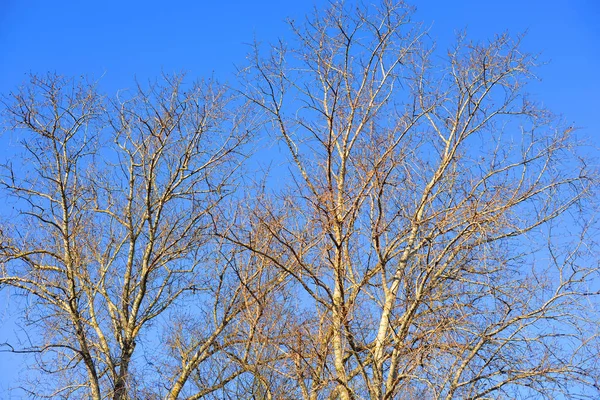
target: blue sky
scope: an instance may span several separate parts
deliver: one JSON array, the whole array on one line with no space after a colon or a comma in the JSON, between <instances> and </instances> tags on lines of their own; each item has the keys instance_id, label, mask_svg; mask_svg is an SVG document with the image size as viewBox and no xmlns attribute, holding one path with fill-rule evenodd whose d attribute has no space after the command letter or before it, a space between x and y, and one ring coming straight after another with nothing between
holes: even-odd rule
<instances>
[{"instance_id":1,"label":"blue sky","mask_svg":"<svg viewBox=\"0 0 600 400\"><path fill-rule=\"evenodd\" d=\"M132 85L134 77L142 81L166 73L186 71L191 79L213 76L222 81L232 81L236 66L244 66L244 58L253 39L266 43L290 35L284 20L289 17L299 20L315 6L322 8L326 1L210 1L174 0L168 1L96 1L0 0L0 93L4 94L26 80L28 73L56 72L67 75L90 75L101 80L102 87L110 94ZM484 40L504 31L515 34L527 31L524 50L542 54L540 59L549 63L538 70L541 81L531 86L532 95L581 129L580 135L599 139L600 125L598 121L600 85L600 3L596 0L513 0L498 1L456 0L421 0L412 2L418 7L414 19L430 27L430 35L437 41L441 56L451 44L456 31L466 28L470 38ZM0 353L0 396L15 378L19 368L12 365L15 357ZM14 326L8 315L7 293L0 293L0 343L9 337ZM0 138L0 160L5 154L6 142Z\"/></svg>"},{"instance_id":2,"label":"blue sky","mask_svg":"<svg viewBox=\"0 0 600 400\"><path fill-rule=\"evenodd\" d=\"M0 44L2 51L0 66L0 92L4 93L25 80L27 73L56 72L69 75L90 74L95 77L103 76L102 83L107 89L114 90L132 85L133 76L143 80L157 76L163 71L168 73L186 71L193 78L213 75L222 80L230 80L236 66L243 65L248 45L255 37L262 42L272 41L289 34L284 21L287 16L299 20L316 5L321 7L326 1L302 1L290 2L236 0L215 2L186 0L158 1L90 1L0 0ZM527 51L541 52L542 60L551 62L539 70L543 83L534 87L534 92L552 108L579 126L594 130L594 115L598 107L597 95L600 91L600 79L596 71L600 71L600 3L595 0L524 0L486 1L464 0L421 0L416 2L417 10L415 18L424 22L442 50L450 45L455 31L466 27L472 39L485 39L506 30L512 33L529 32L525 44Z\"/></svg>"}]
</instances>

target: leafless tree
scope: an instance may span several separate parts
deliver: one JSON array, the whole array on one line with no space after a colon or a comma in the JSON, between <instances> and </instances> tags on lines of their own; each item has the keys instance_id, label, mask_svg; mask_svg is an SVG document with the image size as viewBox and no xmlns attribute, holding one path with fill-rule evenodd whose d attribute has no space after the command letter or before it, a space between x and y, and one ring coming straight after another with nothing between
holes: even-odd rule
<instances>
[{"instance_id":1,"label":"leafless tree","mask_svg":"<svg viewBox=\"0 0 600 400\"><path fill-rule=\"evenodd\" d=\"M384 1L378 6L335 5L301 25L292 23L296 39L273 47L265 57L258 45L240 92L269 115L272 129L289 158L291 184L280 190L279 198L260 202L254 217L277 246L262 248L241 234L228 239L266 258L291 277L290 287L297 292L298 317L285 338L272 339L283 360L272 364L273 372L297 385L297 397L350 399L553 398L560 395L596 398L598 371L595 361L597 314L593 312L590 284L597 278L598 264L591 237L593 189L598 176L577 153L580 146L570 129L526 97L525 84L534 77L535 57L520 51L519 42L503 34L484 44L472 43L460 36L455 47L439 58L420 26L410 21L411 9L402 3Z\"/></svg>"},{"instance_id":2,"label":"leafless tree","mask_svg":"<svg viewBox=\"0 0 600 400\"><path fill-rule=\"evenodd\" d=\"M17 213L2 223L0 285L13 287L27 297L27 321L42 334L33 336L31 346L13 351L35 352L41 370L54 376L48 386L28 387L32 394L54 398L111 398L118 399L165 396L177 399L197 368L216 357L226 338L234 335L235 331L226 329L232 320L249 311L248 287L265 290L269 284L256 263L237 268L234 253L222 253L223 244L213 238L216 227L227 228L215 212L235 189L235 177L254 124L248 109L215 83L184 85L181 77L166 77L162 82L120 93L112 102L99 95L94 84L55 76L33 77L29 85L5 100L8 120L22 151L3 166L2 187ZM197 385L199 394L213 391L240 372L230 368L216 379ZM160 353L165 356L153 368L136 349L138 343L146 343L145 353ZM186 320L208 319L200 329L178 330Z\"/></svg>"},{"instance_id":3,"label":"leafless tree","mask_svg":"<svg viewBox=\"0 0 600 400\"><path fill-rule=\"evenodd\" d=\"M521 51L519 40L503 34L486 43L471 43L462 34L454 48L440 54L405 3L384 0L378 5L336 4L299 24L291 22L295 38L271 47L266 55L258 44L233 91L212 82L186 86L177 76L105 99L93 84L55 76L37 77L4 101L8 126L21 150L2 166L1 191L14 210L0 224L0 285L25 296L30 345L19 348L4 344L4 350L33 352L42 371L30 393L38 397L112 399L383 399L598 398L598 253L595 221L598 175L573 130L526 95L526 84L535 78L536 58ZM278 143L247 169L240 168L249 153L249 138L264 126ZM260 176L246 172L266 160L282 167Z\"/></svg>"}]
</instances>

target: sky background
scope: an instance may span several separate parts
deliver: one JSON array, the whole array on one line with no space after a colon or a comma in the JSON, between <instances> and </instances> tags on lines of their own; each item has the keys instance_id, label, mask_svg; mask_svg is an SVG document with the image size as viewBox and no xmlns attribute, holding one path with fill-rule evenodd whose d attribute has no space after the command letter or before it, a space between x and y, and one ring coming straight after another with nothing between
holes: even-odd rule
<instances>
[{"instance_id":1,"label":"sky background","mask_svg":"<svg viewBox=\"0 0 600 400\"><path fill-rule=\"evenodd\" d=\"M290 36L285 20L289 18L299 21L316 7L323 8L327 1L232 1L173 0L169 1L138 1L0 0L0 93L5 94L24 83L30 73L57 73L69 76L87 75L100 80L101 86L107 95L114 95L118 89L132 87L135 78L142 82L165 73L186 72L191 80L212 76L223 82L233 81L236 68L243 66L252 41L267 43ZM580 136L591 138L596 145L600 136L600 100L600 0L516 0L492 1L470 0L422 0L411 2L418 8L413 19L424 23L437 45L440 58L452 44L456 31L466 29L472 40L488 40L498 33L507 31L513 35L528 32L523 44L524 50L540 54L540 60L548 63L538 70L539 81L529 87L533 97L580 129ZM22 359L6 353L0 353L0 399L20 397L5 396L23 368ZM0 290L0 343L14 338L15 325L10 306L16 302ZM5 160L7 143L0 135L0 162Z\"/></svg>"}]
</instances>

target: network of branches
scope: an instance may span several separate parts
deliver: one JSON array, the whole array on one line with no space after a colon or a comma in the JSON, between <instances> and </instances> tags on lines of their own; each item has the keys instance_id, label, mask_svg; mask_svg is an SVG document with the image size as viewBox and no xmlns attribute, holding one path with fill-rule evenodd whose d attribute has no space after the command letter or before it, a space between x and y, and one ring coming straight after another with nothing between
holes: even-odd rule
<instances>
[{"instance_id":1,"label":"network of branches","mask_svg":"<svg viewBox=\"0 0 600 400\"><path fill-rule=\"evenodd\" d=\"M166 76L110 96L100 90L102 82L56 75L32 76L27 84L2 98L7 149L1 162L0 290L9 292L22 319L20 342L0 344L0 351L29 354L31 373L14 385L32 398L99 399L455 399L598 398L600 379L598 360L598 251L595 221L598 177L591 155L572 129L527 96L526 87L536 71L536 58L522 51L519 39L502 34L485 43L474 43L462 35L446 53L436 50L423 27L411 20L410 6L385 0L375 7L333 4L300 24L290 23L293 35L271 47L256 45L234 83L225 86L210 80L191 84L185 76Z\"/></svg>"}]
</instances>

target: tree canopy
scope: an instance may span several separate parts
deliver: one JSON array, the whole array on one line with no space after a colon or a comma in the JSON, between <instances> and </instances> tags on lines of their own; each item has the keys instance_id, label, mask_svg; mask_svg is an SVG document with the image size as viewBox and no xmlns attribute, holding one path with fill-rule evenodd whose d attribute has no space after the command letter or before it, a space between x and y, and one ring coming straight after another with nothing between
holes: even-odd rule
<instances>
[{"instance_id":1,"label":"tree canopy","mask_svg":"<svg viewBox=\"0 0 600 400\"><path fill-rule=\"evenodd\" d=\"M436 49L424 28L410 19L414 9L401 2L383 1L375 5L334 3L300 23L289 23L294 37L271 46L255 45L236 81L225 85L209 80L190 83L188 77L168 75L110 97L92 79L34 74L26 85L4 97L4 122L21 149L1 162L0 191L13 208L4 210L0 224L0 288L25 297L22 316L31 330L26 346L4 343L2 350L33 353L38 371L22 388L34 397L113 399L377 399L596 398L598 394L598 324L597 171L592 152L575 134L574 129L528 96L527 85L535 77L538 61L521 49L520 39L503 33L484 43L472 42L463 34L445 54Z\"/></svg>"}]
</instances>

